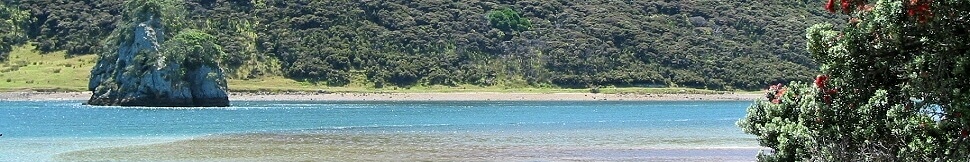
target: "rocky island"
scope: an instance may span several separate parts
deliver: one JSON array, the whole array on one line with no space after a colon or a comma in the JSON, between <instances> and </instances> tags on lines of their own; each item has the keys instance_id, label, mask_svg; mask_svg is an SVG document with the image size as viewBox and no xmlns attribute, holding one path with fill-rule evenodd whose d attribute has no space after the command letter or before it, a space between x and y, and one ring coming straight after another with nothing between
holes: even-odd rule
<instances>
[{"instance_id":1,"label":"rocky island","mask_svg":"<svg viewBox=\"0 0 970 162\"><path fill-rule=\"evenodd\" d=\"M229 106L226 80L219 62L220 57L225 55L220 46L215 43L215 37L199 31L188 29L178 29L179 26L171 25L177 18L166 21L165 17L178 17L164 14L165 4L146 2L133 7L124 17L130 23L120 23L107 42L115 44L116 48L106 47L92 71L88 89L93 92L87 104L96 105L168 107L202 107ZM170 36L169 32L178 33Z\"/></svg>"}]
</instances>

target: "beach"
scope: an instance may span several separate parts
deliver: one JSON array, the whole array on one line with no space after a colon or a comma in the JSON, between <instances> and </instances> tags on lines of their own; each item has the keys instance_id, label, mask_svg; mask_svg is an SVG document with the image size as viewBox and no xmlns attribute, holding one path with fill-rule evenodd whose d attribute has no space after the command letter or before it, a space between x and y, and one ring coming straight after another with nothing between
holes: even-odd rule
<instances>
[{"instance_id":1,"label":"beach","mask_svg":"<svg viewBox=\"0 0 970 162\"><path fill-rule=\"evenodd\" d=\"M242 93L234 92L230 94L229 99L235 101L749 101L760 99L764 95L749 93L696 94L612 94L590 93L510 93L488 92L434 93L324 93L302 92L280 93ZM25 101L68 100L86 100L90 98L92 92L1 92L0 100Z\"/></svg>"}]
</instances>

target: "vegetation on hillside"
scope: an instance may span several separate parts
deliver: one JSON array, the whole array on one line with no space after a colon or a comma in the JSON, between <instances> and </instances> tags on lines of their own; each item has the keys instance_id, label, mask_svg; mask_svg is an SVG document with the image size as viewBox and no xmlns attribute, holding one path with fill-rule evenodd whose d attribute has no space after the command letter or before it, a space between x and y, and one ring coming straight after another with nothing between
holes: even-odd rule
<instances>
[{"instance_id":1,"label":"vegetation on hillside","mask_svg":"<svg viewBox=\"0 0 970 162\"><path fill-rule=\"evenodd\" d=\"M970 161L970 115L970 81L965 78L970 75L970 31L970 0L879 0L871 3L864 0L829 0L825 8L831 12L843 13L852 16L843 28L824 23L810 27L807 32L808 50L820 64L822 74L817 76L813 84L794 82L788 86L779 86L766 96L773 100L756 101L748 110L748 115L737 123L745 132L757 135L760 144L773 150L758 157L762 161Z\"/></svg>"},{"instance_id":2,"label":"vegetation on hillside","mask_svg":"<svg viewBox=\"0 0 970 162\"><path fill-rule=\"evenodd\" d=\"M521 87L585 87L608 86L687 87L717 89L758 89L767 83L785 82L811 76L817 66L804 50L803 29L812 24L827 22L837 23L841 20L823 11L809 10L823 2L794 0L741 2L733 1L556 1L534 0L488 2L476 0L444 1L419 0L359 1L265 0L260 1L186 0L181 6L186 9L184 25L214 36L227 54L223 61L228 67L229 77L249 80L278 74L298 80L333 86L356 84L378 87L392 86L401 87L442 85L449 86L469 85L488 86L503 85ZM47 0L25 1L3 1L29 12L26 30L30 41L36 42L41 51L65 50L70 54L101 53L104 39L122 18L120 13L123 4L122 0L79 1Z\"/></svg>"},{"instance_id":3,"label":"vegetation on hillside","mask_svg":"<svg viewBox=\"0 0 970 162\"><path fill-rule=\"evenodd\" d=\"M30 15L29 20L25 22L26 32L32 42L36 42L38 50L44 52L67 51L68 55L89 54L97 53L102 46L102 41L114 30L116 23L122 19L121 8L124 1L120 0L18 0L14 1L3 1L7 3L13 3L21 9L28 11Z\"/></svg>"},{"instance_id":4,"label":"vegetation on hillside","mask_svg":"<svg viewBox=\"0 0 970 162\"><path fill-rule=\"evenodd\" d=\"M25 43L26 35L23 30L24 22L28 16L27 12L20 10L14 6L9 6L3 3L0 3L0 61L5 61L8 55L13 49L13 45Z\"/></svg>"}]
</instances>

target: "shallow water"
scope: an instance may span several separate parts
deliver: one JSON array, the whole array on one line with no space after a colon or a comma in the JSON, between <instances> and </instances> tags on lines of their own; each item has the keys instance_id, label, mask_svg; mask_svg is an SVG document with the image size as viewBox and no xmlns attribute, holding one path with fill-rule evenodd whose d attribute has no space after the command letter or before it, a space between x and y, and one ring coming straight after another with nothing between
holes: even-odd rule
<instances>
[{"instance_id":1,"label":"shallow water","mask_svg":"<svg viewBox=\"0 0 970 162\"><path fill-rule=\"evenodd\" d=\"M101 160L225 160L329 160L501 160L526 161L541 160L629 160L658 159L689 160L693 157L708 157L699 160L751 160L758 151L754 136L744 134L734 124L744 113L750 102L704 101L646 102L353 102L235 102L229 108L184 108L178 109L99 107L80 105L81 101L0 101L0 161Z\"/></svg>"}]
</instances>

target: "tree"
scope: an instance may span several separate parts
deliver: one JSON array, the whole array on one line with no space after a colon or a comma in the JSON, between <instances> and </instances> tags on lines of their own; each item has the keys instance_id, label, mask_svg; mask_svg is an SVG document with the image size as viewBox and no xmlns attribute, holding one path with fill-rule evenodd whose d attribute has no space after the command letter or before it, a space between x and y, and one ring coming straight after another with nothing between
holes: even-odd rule
<instances>
[{"instance_id":1,"label":"tree","mask_svg":"<svg viewBox=\"0 0 970 162\"><path fill-rule=\"evenodd\" d=\"M760 144L773 150L759 155L759 161L793 161L800 160L825 161L970 161L970 117L964 115L970 113L970 80L965 79L970 63L970 20L970 0L879 0L873 3L863 0L829 0L824 8L830 12L850 15L848 23L838 26L831 24L816 24L807 30L807 49L821 66L821 74L815 78L814 84L792 83L785 88L778 104L763 100L756 101L748 109L748 115L737 123L747 133L757 135Z\"/></svg>"},{"instance_id":2,"label":"tree","mask_svg":"<svg viewBox=\"0 0 970 162\"><path fill-rule=\"evenodd\" d=\"M523 18L515 11L510 8L504 8L495 10L489 12L487 16L489 21L493 27L506 31L524 31L528 30L532 27L532 23L527 18Z\"/></svg>"},{"instance_id":3,"label":"tree","mask_svg":"<svg viewBox=\"0 0 970 162\"><path fill-rule=\"evenodd\" d=\"M192 29L188 29L183 31L176 35L170 40L166 42L164 46L166 59L176 59L172 61L191 68L197 68L204 65L210 67L221 67L220 64L227 56L220 45L216 43L217 41L216 37L200 31Z\"/></svg>"},{"instance_id":4,"label":"tree","mask_svg":"<svg viewBox=\"0 0 970 162\"><path fill-rule=\"evenodd\" d=\"M26 20L28 15L27 12L18 9L14 6L7 5L7 1L0 1L0 61L6 60L7 55L12 49L13 45L21 44L25 43L27 37L23 29Z\"/></svg>"}]
</instances>

